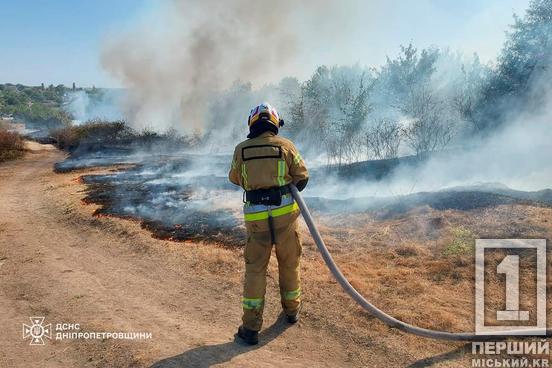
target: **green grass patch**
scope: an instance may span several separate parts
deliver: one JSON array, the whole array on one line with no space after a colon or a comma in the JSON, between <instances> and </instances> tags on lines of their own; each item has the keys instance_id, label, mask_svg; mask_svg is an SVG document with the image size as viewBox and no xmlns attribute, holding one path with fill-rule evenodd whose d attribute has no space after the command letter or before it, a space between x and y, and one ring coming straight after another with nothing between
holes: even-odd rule
<instances>
[{"instance_id":1,"label":"green grass patch","mask_svg":"<svg viewBox=\"0 0 552 368\"><path fill-rule=\"evenodd\" d=\"M451 229L452 238L451 242L447 244L443 250L442 254L445 256L457 256L467 254L473 252L475 244L476 235L470 230L464 227L455 227Z\"/></svg>"}]
</instances>

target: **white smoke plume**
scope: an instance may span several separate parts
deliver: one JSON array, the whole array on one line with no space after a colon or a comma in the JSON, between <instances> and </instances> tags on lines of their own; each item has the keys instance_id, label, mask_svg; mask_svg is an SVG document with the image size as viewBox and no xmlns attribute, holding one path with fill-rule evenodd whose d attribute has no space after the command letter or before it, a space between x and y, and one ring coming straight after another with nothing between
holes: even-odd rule
<instances>
[{"instance_id":1,"label":"white smoke plume","mask_svg":"<svg viewBox=\"0 0 552 368\"><path fill-rule=\"evenodd\" d=\"M236 80L248 81L260 85L280 78L293 70L293 64L299 45L295 24L299 24L297 14L305 14L303 20L316 18L320 14L330 12L333 7L329 0L304 2L300 5L291 0L278 1L232 0L223 2L212 0L170 1L157 8L142 22L107 42L102 53L102 63L105 69L123 83L129 94L125 104L125 114L133 125L138 128L146 126L161 129L174 128L186 133L202 129L208 102L213 92L229 87ZM297 10L310 4L309 11Z\"/></svg>"},{"instance_id":2,"label":"white smoke plume","mask_svg":"<svg viewBox=\"0 0 552 368\"><path fill-rule=\"evenodd\" d=\"M80 124L88 121L97 119L110 121L123 120L124 117L119 107L123 96L123 91L119 90L103 89L102 90L88 91L81 90L68 93L65 99L63 109L72 115L74 124Z\"/></svg>"}]
</instances>

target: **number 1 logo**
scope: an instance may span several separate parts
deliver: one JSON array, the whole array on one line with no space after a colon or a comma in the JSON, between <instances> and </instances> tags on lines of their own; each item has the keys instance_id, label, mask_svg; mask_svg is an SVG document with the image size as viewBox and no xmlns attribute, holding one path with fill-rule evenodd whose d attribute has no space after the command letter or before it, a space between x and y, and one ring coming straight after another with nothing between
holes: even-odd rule
<instances>
[{"instance_id":1,"label":"number 1 logo","mask_svg":"<svg viewBox=\"0 0 552 368\"><path fill-rule=\"evenodd\" d=\"M475 268L475 332L479 335L546 335L546 239L476 239ZM520 288L520 255L508 255L496 266L496 274L505 274L505 310L496 310L496 322L510 321L526 322L524 325L485 325L485 253L486 249L528 249L536 250L537 255L536 260L536 311L520 310L520 296L529 297ZM536 313L536 325L529 325L526 321L530 321L530 313Z\"/></svg>"}]
</instances>

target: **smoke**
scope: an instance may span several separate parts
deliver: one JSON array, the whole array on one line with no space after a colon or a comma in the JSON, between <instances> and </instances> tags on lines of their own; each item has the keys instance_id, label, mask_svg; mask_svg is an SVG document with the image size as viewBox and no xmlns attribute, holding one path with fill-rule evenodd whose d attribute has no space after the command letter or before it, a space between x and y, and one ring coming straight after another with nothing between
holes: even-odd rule
<instances>
[{"instance_id":1,"label":"smoke","mask_svg":"<svg viewBox=\"0 0 552 368\"><path fill-rule=\"evenodd\" d=\"M212 0L169 0L156 2L142 16L127 27L119 26L119 33L109 35L103 46L101 62L105 70L130 92L123 102L123 111L127 120L138 128L147 127L162 131L172 127L181 132L205 131L209 105L214 93L227 89L234 81L251 82L255 90L268 83L274 83L289 75L304 81L318 65L348 65L356 63L373 66L385 62L385 56L395 53L398 45L413 41L419 48L434 45L445 47L467 28L455 12L457 8L466 12L464 19L471 19L470 28L482 25L488 29L488 20L477 21L477 15L504 5L503 1L496 4L477 5L471 4L453 5L446 11L432 0L379 2L375 1L351 0L340 2L328 0L280 1L229 0L223 2ZM495 50L502 41L503 29L484 33L484 48ZM500 10L500 21L511 20L511 10L513 6L509 0L507 10ZM240 106L241 112L240 120L245 120L249 106ZM463 44L463 49L469 53L479 51Z\"/></svg>"},{"instance_id":2,"label":"smoke","mask_svg":"<svg viewBox=\"0 0 552 368\"><path fill-rule=\"evenodd\" d=\"M214 1L187 0L162 2L143 19L105 43L102 55L102 65L128 89L123 104L123 113L136 128L151 127L160 130L175 128L181 132L201 131L208 134L202 148L212 151L229 151L244 135L248 107L263 100L286 100L278 93L280 86L275 84L288 74L305 80L305 67L312 73L314 65L333 63L351 64L360 60L377 65L366 53L385 54L389 47L395 50L399 44L408 42L417 22L425 22L438 42L446 42L448 18L441 12L434 13L431 1L415 2L409 5L392 1L387 4L351 0L343 4L327 0L296 2L285 0L277 2L244 0ZM533 190L549 187L552 175L548 159L552 153L548 138L552 135L550 76L548 72L537 76L530 82L536 99L543 102L537 112L529 103L519 106L515 116L507 116L500 128L492 129L485 136L458 134L462 140L415 165L401 164L379 181L350 179L323 177L318 184L314 177L308 195L330 198L397 195L484 183L500 183L516 189ZM443 107L440 120L453 122L456 129L463 132L472 128L450 107L462 85L469 101L479 100L478 86L470 86L464 74L488 68L466 68L466 60L455 54L440 53L431 78L431 86L435 104ZM414 121L395 107L389 97L388 84L381 84L383 94L370 96L376 107L364 123L369 123L381 114L407 125ZM296 142L302 151L323 146L321 139L305 146L299 138ZM501 40L486 40L485 45L496 49ZM371 70L360 65L354 67L372 78ZM314 126L297 128L311 134L321 125ZM216 167L217 176L224 177L227 167ZM400 153L413 154L403 142ZM175 175L193 175L188 169L183 169ZM318 151L317 156L320 164L328 160ZM486 77L478 76L469 81L486 82ZM282 133L293 130L292 124L287 124ZM413 39L417 48L428 46ZM316 159L309 157L307 162L311 168ZM463 33L459 23L455 23L459 35ZM462 50L471 50L469 42ZM396 116L389 116L391 110L396 110Z\"/></svg>"},{"instance_id":3,"label":"smoke","mask_svg":"<svg viewBox=\"0 0 552 368\"><path fill-rule=\"evenodd\" d=\"M129 95L124 104L124 111L130 122L139 127L147 126L162 129L175 128L182 132L202 130L209 101L215 92L227 88L236 80L248 81L260 85L279 78L294 69L293 62L301 45L294 25L299 23L297 17L299 13L305 15L304 20L314 19L333 8L329 0L304 2L300 5L291 0L278 1L230 0L222 3L214 0L186 0L160 3L145 19L106 43L103 50L101 60L105 69L122 82L123 86L129 89Z\"/></svg>"},{"instance_id":4,"label":"smoke","mask_svg":"<svg viewBox=\"0 0 552 368\"><path fill-rule=\"evenodd\" d=\"M463 188L468 190L485 188L490 191L498 189L507 188L524 191L536 191L552 187L552 166L549 161L552 156L552 145L550 141L552 134L552 72L548 67L534 72L527 92L528 96L524 104L518 104L514 110L508 112L510 118L488 135L480 137L471 136L460 145L432 155L422 161L400 159L400 164L385 175L382 180L372 180L361 177L355 180L343 180L343 176L325 176L323 181L316 182L310 193L314 196L327 198L342 199L357 197L387 197L400 196L423 192L433 192L442 190Z\"/></svg>"},{"instance_id":5,"label":"smoke","mask_svg":"<svg viewBox=\"0 0 552 368\"><path fill-rule=\"evenodd\" d=\"M124 116L120 108L121 100L124 93L120 90L97 89L88 91L82 90L68 93L65 99L63 107L65 111L72 115L74 124L80 124L87 121L98 119L112 121L123 120Z\"/></svg>"},{"instance_id":6,"label":"smoke","mask_svg":"<svg viewBox=\"0 0 552 368\"><path fill-rule=\"evenodd\" d=\"M479 142L473 142L474 146L435 155L426 162L418 165L407 163L401 164L384 179L380 181L360 179L353 181L346 181L341 177L325 178L324 182L312 188L309 194L319 197L342 199L356 197L378 197L399 196L422 192L430 192L461 187L465 188L482 186L490 188L501 188L505 186L516 190L535 191L551 187L552 179L552 167L549 160L552 155L552 146L550 140L552 129L550 114L541 116L524 116L509 125L503 130Z\"/></svg>"}]
</instances>

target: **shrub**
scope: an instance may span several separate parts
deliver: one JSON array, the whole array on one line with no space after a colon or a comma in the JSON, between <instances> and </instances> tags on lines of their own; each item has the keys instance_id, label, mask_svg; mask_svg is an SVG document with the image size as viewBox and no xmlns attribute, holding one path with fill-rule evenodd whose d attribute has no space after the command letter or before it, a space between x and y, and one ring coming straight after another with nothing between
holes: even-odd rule
<instances>
[{"instance_id":1,"label":"shrub","mask_svg":"<svg viewBox=\"0 0 552 368\"><path fill-rule=\"evenodd\" d=\"M66 150L72 150L78 146L79 138L76 130L74 126L67 126L67 127L55 130L51 134L55 141L58 148Z\"/></svg>"},{"instance_id":2,"label":"shrub","mask_svg":"<svg viewBox=\"0 0 552 368\"><path fill-rule=\"evenodd\" d=\"M57 143L58 148L70 151L72 151L84 142L89 143L112 143L129 137L133 134L130 128L127 127L124 122L120 121L116 122L107 122L98 120L85 123L87 124L80 125L68 126L60 129L54 130L51 134Z\"/></svg>"},{"instance_id":3,"label":"shrub","mask_svg":"<svg viewBox=\"0 0 552 368\"><path fill-rule=\"evenodd\" d=\"M22 137L17 133L9 131L3 128L0 128L0 162L18 158L22 156L24 151L24 143Z\"/></svg>"},{"instance_id":4,"label":"shrub","mask_svg":"<svg viewBox=\"0 0 552 368\"><path fill-rule=\"evenodd\" d=\"M50 133L58 148L73 152L78 149L80 153L91 150L119 147L120 148L151 149L170 151L199 144L199 138L196 136L180 136L176 130L169 130L163 133L159 133L151 129L145 129L137 131L128 126L124 121L109 122L100 120L93 120L80 125L69 126L55 130Z\"/></svg>"}]
</instances>

